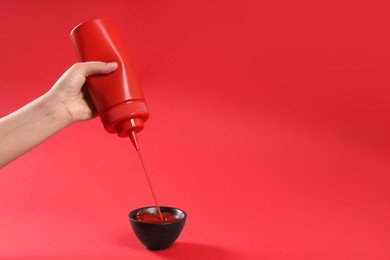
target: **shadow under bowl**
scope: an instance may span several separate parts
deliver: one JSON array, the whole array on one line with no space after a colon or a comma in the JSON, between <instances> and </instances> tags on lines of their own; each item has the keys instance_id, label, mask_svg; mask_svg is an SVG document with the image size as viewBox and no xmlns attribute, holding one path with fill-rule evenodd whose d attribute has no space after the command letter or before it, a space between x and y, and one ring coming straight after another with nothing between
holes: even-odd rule
<instances>
[{"instance_id":1,"label":"shadow under bowl","mask_svg":"<svg viewBox=\"0 0 390 260\"><path fill-rule=\"evenodd\" d=\"M176 208L164 206L160 206L161 212L168 212L175 216L178 220L172 222L152 223L141 222L135 219L138 212L150 212L156 214L158 213L156 206L151 206L133 210L129 214L130 223L134 232L137 237L148 249L153 250L158 250L165 249L172 245L176 240L179 236L183 228L186 221L187 215L183 210Z\"/></svg>"}]
</instances>

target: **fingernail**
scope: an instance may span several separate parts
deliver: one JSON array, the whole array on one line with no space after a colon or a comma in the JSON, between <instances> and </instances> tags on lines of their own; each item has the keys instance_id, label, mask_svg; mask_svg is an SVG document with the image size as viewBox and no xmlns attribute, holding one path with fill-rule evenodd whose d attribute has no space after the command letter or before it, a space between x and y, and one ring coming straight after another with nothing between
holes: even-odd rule
<instances>
[{"instance_id":1,"label":"fingernail","mask_svg":"<svg viewBox=\"0 0 390 260\"><path fill-rule=\"evenodd\" d=\"M113 68L113 69L118 67L118 63L116 62L109 62L111 63L107 63L108 67Z\"/></svg>"}]
</instances>

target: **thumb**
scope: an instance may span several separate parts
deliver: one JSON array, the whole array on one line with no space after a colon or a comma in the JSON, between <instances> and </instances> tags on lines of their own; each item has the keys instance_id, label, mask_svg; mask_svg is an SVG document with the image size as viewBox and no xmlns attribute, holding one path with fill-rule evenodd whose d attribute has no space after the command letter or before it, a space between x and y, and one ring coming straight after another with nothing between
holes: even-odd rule
<instances>
[{"instance_id":1,"label":"thumb","mask_svg":"<svg viewBox=\"0 0 390 260\"><path fill-rule=\"evenodd\" d=\"M110 62L108 63L96 61L92 61L90 62L77 63L74 65L74 69L79 73L86 77L96 74L107 74L112 72L116 70L118 66L118 62Z\"/></svg>"}]
</instances>

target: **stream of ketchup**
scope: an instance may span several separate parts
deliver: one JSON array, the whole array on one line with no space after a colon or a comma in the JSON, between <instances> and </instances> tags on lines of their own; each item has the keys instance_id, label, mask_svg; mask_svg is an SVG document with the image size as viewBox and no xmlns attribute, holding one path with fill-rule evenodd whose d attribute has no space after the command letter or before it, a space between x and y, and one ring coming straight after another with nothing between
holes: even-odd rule
<instances>
[{"instance_id":1,"label":"stream of ketchup","mask_svg":"<svg viewBox=\"0 0 390 260\"><path fill-rule=\"evenodd\" d=\"M137 150L142 166L144 170L144 173L146 177L150 189L155 203L158 211L158 215L159 215L161 221L163 221L164 220L158 203L153 187L151 183L151 181L148 173L145 166L143 158L141 154L140 150Z\"/></svg>"},{"instance_id":2,"label":"stream of ketchup","mask_svg":"<svg viewBox=\"0 0 390 260\"><path fill-rule=\"evenodd\" d=\"M161 223L172 222L178 220L174 215L168 212L161 212L155 193L148 173L145 166L144 161L139 149L137 149L138 154L147 180L158 212L158 214L153 213L144 211L145 212L138 212L135 219L141 222L154 223Z\"/></svg>"}]
</instances>

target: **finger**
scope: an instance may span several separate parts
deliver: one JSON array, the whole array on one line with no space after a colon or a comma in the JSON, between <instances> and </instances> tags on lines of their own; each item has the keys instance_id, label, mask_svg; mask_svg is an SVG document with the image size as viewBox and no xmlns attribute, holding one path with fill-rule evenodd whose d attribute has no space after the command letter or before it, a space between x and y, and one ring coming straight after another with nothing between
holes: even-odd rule
<instances>
[{"instance_id":1,"label":"finger","mask_svg":"<svg viewBox=\"0 0 390 260\"><path fill-rule=\"evenodd\" d=\"M98 114L95 106L91 96L87 88L84 85L81 90L83 94L83 98L87 103L89 108L91 109L92 113L92 117L94 117Z\"/></svg>"},{"instance_id":2,"label":"finger","mask_svg":"<svg viewBox=\"0 0 390 260\"><path fill-rule=\"evenodd\" d=\"M86 77L96 74L107 74L112 72L117 69L118 65L117 62L110 62L108 63L96 61L91 62L77 63L74 65L74 69L79 73Z\"/></svg>"}]
</instances>

